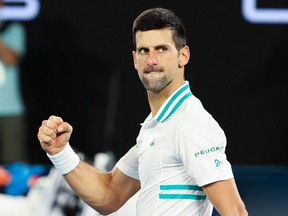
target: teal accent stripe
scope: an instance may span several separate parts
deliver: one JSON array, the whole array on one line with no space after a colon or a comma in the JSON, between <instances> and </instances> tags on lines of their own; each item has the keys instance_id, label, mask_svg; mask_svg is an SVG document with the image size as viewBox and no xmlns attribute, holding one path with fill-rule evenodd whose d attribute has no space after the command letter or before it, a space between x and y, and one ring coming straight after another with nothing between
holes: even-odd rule
<instances>
[{"instance_id":1,"label":"teal accent stripe","mask_svg":"<svg viewBox=\"0 0 288 216\"><path fill-rule=\"evenodd\" d=\"M206 199L206 195L200 195L184 194L160 194L159 197L159 199L183 199L198 200L204 200Z\"/></svg>"},{"instance_id":2,"label":"teal accent stripe","mask_svg":"<svg viewBox=\"0 0 288 216\"><path fill-rule=\"evenodd\" d=\"M160 185L160 190L191 190L202 191L204 190L200 187L196 185Z\"/></svg>"},{"instance_id":3,"label":"teal accent stripe","mask_svg":"<svg viewBox=\"0 0 288 216\"><path fill-rule=\"evenodd\" d=\"M163 120L161 121L163 122L169 118L179 107L185 99L192 95L192 92L189 92L181 98L173 108L167 117Z\"/></svg>"},{"instance_id":4,"label":"teal accent stripe","mask_svg":"<svg viewBox=\"0 0 288 216\"><path fill-rule=\"evenodd\" d=\"M164 116L164 115L171 105L180 94L188 88L189 88L189 84L187 84L180 89L175 94L166 105L162 111L161 113L156 120L160 122L162 117Z\"/></svg>"}]
</instances>

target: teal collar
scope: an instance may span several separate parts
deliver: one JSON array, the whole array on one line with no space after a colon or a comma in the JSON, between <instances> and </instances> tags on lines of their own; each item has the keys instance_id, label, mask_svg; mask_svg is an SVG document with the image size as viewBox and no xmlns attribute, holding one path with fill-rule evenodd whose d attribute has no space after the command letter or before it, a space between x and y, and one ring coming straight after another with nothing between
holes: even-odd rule
<instances>
[{"instance_id":1,"label":"teal collar","mask_svg":"<svg viewBox=\"0 0 288 216\"><path fill-rule=\"evenodd\" d=\"M190 89L190 86L188 81L184 81L186 82L174 92L164 103L160 108L156 115L155 114L154 119L158 122L163 122L167 120L180 106L188 97L192 95L192 93Z\"/></svg>"}]
</instances>

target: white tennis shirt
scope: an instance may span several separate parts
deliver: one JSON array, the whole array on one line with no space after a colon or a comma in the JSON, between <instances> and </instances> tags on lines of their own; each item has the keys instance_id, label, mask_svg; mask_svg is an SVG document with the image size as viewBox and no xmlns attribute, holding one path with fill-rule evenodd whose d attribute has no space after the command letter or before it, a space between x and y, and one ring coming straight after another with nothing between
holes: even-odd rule
<instances>
[{"instance_id":1,"label":"white tennis shirt","mask_svg":"<svg viewBox=\"0 0 288 216\"><path fill-rule=\"evenodd\" d=\"M212 214L213 207L206 196L201 187L205 185L216 181L230 179L233 175L230 163L227 161L225 152L226 140L225 134L221 128L211 115L204 109L199 99L194 96L190 90L189 83L186 81L176 92L167 99L153 118L150 114L143 123L135 145L119 161L116 165L124 174L133 178L140 180L141 186L137 203L137 216L207 216Z\"/></svg>"}]
</instances>

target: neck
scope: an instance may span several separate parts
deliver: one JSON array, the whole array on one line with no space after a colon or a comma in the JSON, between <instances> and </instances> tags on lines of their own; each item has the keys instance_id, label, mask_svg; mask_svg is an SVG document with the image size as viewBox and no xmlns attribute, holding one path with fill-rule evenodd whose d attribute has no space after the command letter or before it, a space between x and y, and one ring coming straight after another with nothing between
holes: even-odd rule
<instances>
[{"instance_id":1,"label":"neck","mask_svg":"<svg viewBox=\"0 0 288 216\"><path fill-rule=\"evenodd\" d=\"M153 118L157 113L160 108L167 99L182 85L184 84L184 80L175 85L172 86L171 83L159 92L155 92L147 91L147 95L150 108Z\"/></svg>"},{"instance_id":2,"label":"neck","mask_svg":"<svg viewBox=\"0 0 288 216\"><path fill-rule=\"evenodd\" d=\"M165 96L160 94L156 94L152 92L147 91L148 100L151 112L153 117L154 117L162 105L166 100L169 96Z\"/></svg>"}]
</instances>

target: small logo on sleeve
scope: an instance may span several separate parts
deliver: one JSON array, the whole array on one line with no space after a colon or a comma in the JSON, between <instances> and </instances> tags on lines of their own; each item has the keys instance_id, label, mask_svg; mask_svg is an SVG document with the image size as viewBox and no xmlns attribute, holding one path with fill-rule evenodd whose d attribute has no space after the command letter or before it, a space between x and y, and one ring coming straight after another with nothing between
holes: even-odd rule
<instances>
[{"instance_id":1,"label":"small logo on sleeve","mask_svg":"<svg viewBox=\"0 0 288 216\"><path fill-rule=\"evenodd\" d=\"M217 159L215 159L214 162L217 168L218 167L221 165L221 161Z\"/></svg>"}]
</instances>

